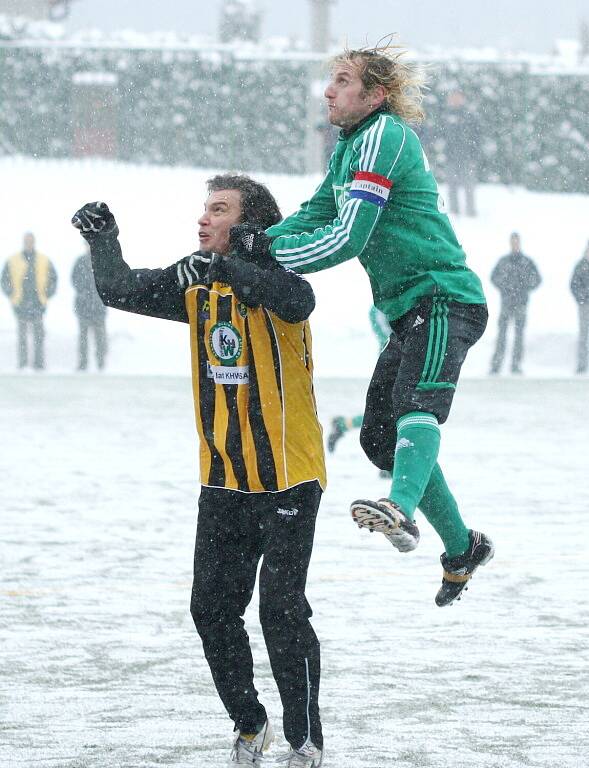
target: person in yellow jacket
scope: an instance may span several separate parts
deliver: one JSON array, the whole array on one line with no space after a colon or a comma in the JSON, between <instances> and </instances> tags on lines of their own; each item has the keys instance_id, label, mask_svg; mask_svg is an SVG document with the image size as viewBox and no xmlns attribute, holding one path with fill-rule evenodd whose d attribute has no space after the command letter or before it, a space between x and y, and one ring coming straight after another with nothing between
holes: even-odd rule
<instances>
[{"instance_id":1,"label":"person in yellow jacket","mask_svg":"<svg viewBox=\"0 0 589 768\"><path fill-rule=\"evenodd\" d=\"M283 759L284 767L319 768L323 760L323 742L319 710L320 646L309 619L313 615L304 593L318 507L326 483L322 434L314 403L311 334L308 319L316 303L308 281L283 267L270 256L264 229L282 218L270 190L248 177L225 174L210 179L203 213L198 220L199 250L162 269L132 269L123 258L115 218L105 203L88 203L71 220L90 246L94 277L99 295L109 307L189 324L194 402L199 448L201 486L195 550L191 611L217 691L235 727L235 736L229 764L261 766L273 733L254 684L252 653L242 619L252 596L260 559L260 619L272 669L283 703L283 729L291 750Z\"/></svg>"},{"instance_id":2,"label":"person in yellow jacket","mask_svg":"<svg viewBox=\"0 0 589 768\"><path fill-rule=\"evenodd\" d=\"M57 272L48 257L38 252L35 247L35 236L29 232L24 235L22 250L9 258L3 269L1 280L2 291L10 298L17 321L17 365L22 369L28 365L28 338L29 328L32 332L34 349L33 367L39 370L45 368L43 316L49 299L54 295L57 285Z\"/></svg>"}]
</instances>

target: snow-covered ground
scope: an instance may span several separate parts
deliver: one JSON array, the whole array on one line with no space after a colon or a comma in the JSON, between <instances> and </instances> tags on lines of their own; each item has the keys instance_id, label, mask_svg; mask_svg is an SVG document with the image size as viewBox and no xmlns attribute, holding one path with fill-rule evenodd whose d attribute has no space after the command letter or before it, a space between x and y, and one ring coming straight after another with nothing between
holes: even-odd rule
<instances>
[{"instance_id":1,"label":"snow-covered ground","mask_svg":"<svg viewBox=\"0 0 589 768\"><path fill-rule=\"evenodd\" d=\"M0 262L21 247L23 233L31 229L37 236L38 248L52 258L60 274L60 283L46 315L48 367L55 372L72 372L76 365L76 325L70 276L72 263L83 247L81 237L69 224L71 216L82 203L98 199L107 200L119 220L123 250L131 266L164 266L197 248L196 221L202 209L206 179L214 173L194 169L141 167L94 161L64 162L0 158L0 209L3 213ZM569 376L575 368L576 308L568 287L573 267L582 254L589 235L589 196L531 193L521 189L489 185L478 189L478 218L455 217L454 224L472 265L485 282L491 315L488 331L466 360L465 376L486 374L494 343L499 297L487 278L498 258L507 251L510 231L519 230L524 251L534 258L542 272L543 284L531 299L528 323L528 354L523 367L529 375L548 377ZM317 307L312 317L317 376L366 377L373 366L376 349L366 318L371 301L367 276L355 260L310 278L317 294ZM110 372L189 375L187 328L174 324L111 312L108 321L111 339ZM285 214L292 212L315 188L317 177L258 176L273 190ZM0 373L14 371L15 360L14 319L8 301L0 295Z\"/></svg>"},{"instance_id":2,"label":"snow-covered ground","mask_svg":"<svg viewBox=\"0 0 589 768\"><path fill-rule=\"evenodd\" d=\"M589 381L572 377L577 316L567 283L588 238L589 197L541 194L489 185L479 189L479 217L453 221L472 264L487 284L491 318L488 332L469 357L450 421L443 429L441 462L470 525L490 533L497 543L497 557L477 574L464 601L441 611L432 602L441 577L439 540L423 520L419 550L403 557L380 537L357 531L347 513L352 498L385 494L389 488L360 452L356 435L347 435L329 461L329 485L321 510L308 589L323 650L322 708L329 768L586 768L589 748L589 594L589 494L586 422ZM42 162L1 158L2 259L20 248L23 233L31 229L60 272L60 285L46 316L48 372L14 375L14 320L8 302L0 296L0 473L3 504L0 516L0 766L31 768L192 768L225 766L232 728L215 693L188 610L198 487L186 327L110 311L111 352L106 375L71 375L76 364L76 328L69 274L82 242L68 221L79 205L94 198L108 201L119 220L126 257L133 266L164 266L194 249L207 172L186 169L144 168L92 162ZM358 264L352 262L311 278L318 298L313 318L318 404L324 426L337 413L359 413L376 354L367 319L370 297L367 279ZM485 378L495 336L498 302L487 276L516 228L545 280L530 302L526 378ZM260 692L277 726L282 713L257 623L255 602L248 614ZM287 213L310 193L317 178L264 177Z\"/></svg>"},{"instance_id":3,"label":"snow-covered ground","mask_svg":"<svg viewBox=\"0 0 589 768\"><path fill-rule=\"evenodd\" d=\"M441 578L439 540L421 517L422 541L416 552L402 556L381 537L358 531L347 513L354 497L386 493L387 485L363 457L354 434L345 437L329 460L329 484L320 513L308 589L323 655L322 704L328 768L586 768L589 748L589 591L589 485L587 481L587 381L577 379L473 379L462 381L450 422L443 429L442 464L460 502L467 522L495 538L497 557L477 573L464 601L440 610L432 602ZM1 376L2 482L0 616L0 767L5 768L201 768L226 766L232 727L216 695L188 610L197 495L195 433L189 380L183 377L79 376ZM319 379L317 393L323 424L337 413L360 411L366 380ZM255 602L246 614L257 667L257 687L277 727L282 713L259 630Z\"/></svg>"}]
</instances>

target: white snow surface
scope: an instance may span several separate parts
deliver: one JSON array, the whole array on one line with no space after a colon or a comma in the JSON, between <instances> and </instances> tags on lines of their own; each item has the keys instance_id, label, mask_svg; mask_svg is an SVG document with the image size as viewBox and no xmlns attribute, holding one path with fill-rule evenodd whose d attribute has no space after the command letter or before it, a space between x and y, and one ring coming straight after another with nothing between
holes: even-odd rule
<instances>
[{"instance_id":1,"label":"white snow surface","mask_svg":"<svg viewBox=\"0 0 589 768\"><path fill-rule=\"evenodd\" d=\"M1 261L21 248L23 232L31 229L37 237L37 247L54 261L60 276L57 294L50 303L46 318L48 368L53 372L66 373L75 369L77 324L74 314L70 273L75 258L83 249L83 240L70 224L71 215L85 202L104 199L111 207L120 225L123 253L132 267L167 266L198 247L197 222L203 206L206 179L216 172L211 170L124 165L101 161L36 161L28 159L0 158L0 209L3 213ZM482 185L478 192L479 217L453 217L453 222L470 264L484 282L491 318L485 335L470 353L463 371L466 377L486 374L493 348L499 303L497 291L489 284L489 275L498 258L508 251L509 234L515 229L521 233L523 250L537 262L543 278L542 286L532 295L528 314L526 373L536 376L561 377L574 371L577 324L576 306L569 290L570 275L588 240L589 196L537 193L496 185ZM359 263L355 260L310 277L318 302L312 318L317 376L366 378L373 368L376 349L367 318L371 297L368 279ZM107 320L111 338L110 373L125 374L189 375L189 355L186 326L111 311ZM311 195L320 177L255 175L274 192L286 216ZM9 301L0 296L0 372L11 372L15 364L15 324Z\"/></svg>"},{"instance_id":2,"label":"white snow surface","mask_svg":"<svg viewBox=\"0 0 589 768\"><path fill-rule=\"evenodd\" d=\"M322 648L321 704L328 768L586 768L588 751L589 555L586 413L587 389L585 380L469 379L462 382L449 423L443 427L441 463L469 524L493 537L497 550L494 560L475 574L464 600L443 610L432 602L441 578L439 538L418 514L422 537L417 551L402 556L380 535L357 530L347 511L352 498L384 496L389 486L361 454L356 434L347 435L328 459L329 484L320 511L307 590ZM184 377L89 376L1 376L3 452L0 457L2 482L0 614L0 765L4 768L220 768L227 765L232 727L216 694L188 611L197 497L195 433L189 380ZM257 689L279 733L282 710L257 622L257 596L245 615L255 657ZM319 379L317 393L321 419L361 410L366 380ZM269 754L269 767L286 747L282 738Z\"/></svg>"},{"instance_id":3,"label":"white snow surface","mask_svg":"<svg viewBox=\"0 0 589 768\"><path fill-rule=\"evenodd\" d=\"M7 300L0 304L0 403L2 503L0 531L0 768L215 768L227 765L232 728L215 691L188 611L198 490L197 457L186 326L110 312L111 349L107 374L74 375L76 328L69 274L82 243L68 220L83 201L105 199L121 225L123 250L132 266L163 266L196 248L196 221L202 205L205 171L134 167L92 162L62 163L0 159L3 253L19 250L23 232L31 229L60 272L60 288L47 313L48 372L14 374L14 320ZM474 268L486 280L514 228L521 232L524 250L537 261L545 282L531 299L525 378L486 378L498 308L496 292L489 287L490 328L469 357L448 424L443 426L440 461L468 525L491 535L498 550L493 562L478 570L463 601L441 610L432 601L441 579L441 541L419 514L422 539L417 551L401 556L381 535L358 531L348 514L350 500L385 495L389 486L363 456L354 433L347 435L328 459L329 484L321 506L308 585L314 625L322 644L321 702L328 768L586 768L589 748L589 517L587 428L588 380L572 376L577 313L567 288L570 274L586 243L589 197L542 194L486 185L479 190L480 217L453 221ZM377 350L366 320L370 301L367 279L358 264L352 262L312 278L318 301L313 317L319 415L326 428L334 415L360 413ZM255 657L257 689L280 733L281 708L263 645L255 597L246 617ZM265 176L287 214L307 196L318 179ZM269 756L269 767L286 746L281 738Z\"/></svg>"}]
</instances>

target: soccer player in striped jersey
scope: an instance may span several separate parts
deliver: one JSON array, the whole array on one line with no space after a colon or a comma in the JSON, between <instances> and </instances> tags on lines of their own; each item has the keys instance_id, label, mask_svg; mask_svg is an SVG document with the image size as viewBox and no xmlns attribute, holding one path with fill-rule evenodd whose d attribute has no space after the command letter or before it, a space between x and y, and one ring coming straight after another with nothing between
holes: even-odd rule
<instances>
[{"instance_id":1,"label":"soccer player in striped jersey","mask_svg":"<svg viewBox=\"0 0 589 768\"><path fill-rule=\"evenodd\" d=\"M437 461L440 439L440 425L447 419L464 357L485 330L487 319L486 303L479 278L467 267L465 254L454 233L425 152L410 123L422 121L422 75L402 58L404 51L397 46L386 45L380 48L345 51L331 60L331 77L325 92L329 121L342 128L324 180L298 211L267 231L273 239L271 251L280 264L300 273L313 273L357 257L370 278L375 306L385 314L394 332L381 354L369 387L360 441L369 458L381 469L392 470L392 486L388 497L375 501L362 499L352 503L351 514L359 526L384 533L398 550L405 552L416 548L420 536L413 517L418 506L443 540L443 580L435 602L441 606L450 604L460 595L475 569L493 557L493 545L486 535L467 529Z\"/></svg>"},{"instance_id":2,"label":"soccer player in striped jersey","mask_svg":"<svg viewBox=\"0 0 589 768\"><path fill-rule=\"evenodd\" d=\"M320 645L309 620L312 613L304 593L319 502L326 482L322 438L313 391L311 337L308 318L316 303L309 282L280 266L271 256L263 229L280 220L279 208L267 188L246 176L222 175L209 180L205 209L198 222L200 250L163 269L131 269L123 259L116 221L105 203L89 203L77 212L72 221L89 243L97 290L105 304L123 310L190 324L194 402L199 443L201 486L195 551L191 611L216 688L236 729L230 764L260 765L272 738L272 730L254 685L252 654L242 618L252 596L260 559L260 618L273 672L284 707L283 728L291 749L284 759L285 767L318 768L322 763L323 743L318 704L320 669Z\"/></svg>"}]
</instances>

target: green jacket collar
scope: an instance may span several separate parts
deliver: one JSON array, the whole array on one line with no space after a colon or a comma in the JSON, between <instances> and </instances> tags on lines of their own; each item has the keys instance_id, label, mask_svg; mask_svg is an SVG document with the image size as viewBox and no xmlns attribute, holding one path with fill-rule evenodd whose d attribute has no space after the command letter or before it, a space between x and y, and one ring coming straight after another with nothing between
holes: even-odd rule
<instances>
[{"instance_id":1,"label":"green jacket collar","mask_svg":"<svg viewBox=\"0 0 589 768\"><path fill-rule=\"evenodd\" d=\"M390 110L385 106L381 106L372 112L350 129L341 129L339 136L340 139L347 139L362 130L368 125L375 121L382 114L389 114Z\"/></svg>"}]
</instances>

